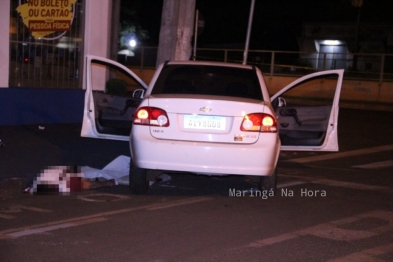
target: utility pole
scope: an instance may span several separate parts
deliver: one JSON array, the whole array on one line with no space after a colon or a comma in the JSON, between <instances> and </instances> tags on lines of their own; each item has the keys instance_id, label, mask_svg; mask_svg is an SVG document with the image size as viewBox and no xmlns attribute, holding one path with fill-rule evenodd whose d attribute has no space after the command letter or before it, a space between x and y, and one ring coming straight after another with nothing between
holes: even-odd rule
<instances>
[{"instance_id":1,"label":"utility pole","mask_svg":"<svg viewBox=\"0 0 393 262\"><path fill-rule=\"evenodd\" d=\"M251 29L252 25L253 17L254 10L255 0L251 0L251 4L249 17L247 33L246 40L245 48L243 58L243 63L244 65L248 62L247 61L249 46L249 41L251 33Z\"/></svg>"}]
</instances>

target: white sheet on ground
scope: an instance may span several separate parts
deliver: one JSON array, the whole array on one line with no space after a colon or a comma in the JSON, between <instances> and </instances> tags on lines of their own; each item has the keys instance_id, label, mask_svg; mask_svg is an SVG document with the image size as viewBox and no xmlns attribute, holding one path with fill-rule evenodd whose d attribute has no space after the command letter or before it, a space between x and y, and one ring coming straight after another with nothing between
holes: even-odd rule
<instances>
[{"instance_id":1,"label":"white sheet on ground","mask_svg":"<svg viewBox=\"0 0 393 262\"><path fill-rule=\"evenodd\" d=\"M113 179L115 179L117 185L118 183L124 180L124 177L127 177L127 181L128 179L129 173L130 157L122 155L120 155L102 169L97 169L86 166L81 167L81 174L82 172L84 178L91 179L100 178L104 178L108 180Z\"/></svg>"}]
</instances>

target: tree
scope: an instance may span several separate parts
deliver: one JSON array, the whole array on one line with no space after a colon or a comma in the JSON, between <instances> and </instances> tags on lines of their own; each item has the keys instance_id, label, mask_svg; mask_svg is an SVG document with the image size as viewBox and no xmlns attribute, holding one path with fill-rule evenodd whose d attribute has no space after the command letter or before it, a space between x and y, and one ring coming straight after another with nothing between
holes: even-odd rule
<instances>
[{"instance_id":1,"label":"tree","mask_svg":"<svg viewBox=\"0 0 393 262\"><path fill-rule=\"evenodd\" d=\"M129 20L122 20L121 24L120 25L120 32L119 30L120 36L120 45L121 47L125 47L129 45L129 41L132 37L139 41L144 40L149 38L149 34L146 29L145 31L138 23L135 23L135 21ZM135 11L131 10L127 10L122 12L125 12L130 13L131 18L135 13Z\"/></svg>"},{"instance_id":2,"label":"tree","mask_svg":"<svg viewBox=\"0 0 393 262\"><path fill-rule=\"evenodd\" d=\"M190 60L192 50L191 41L193 35L194 27L195 4L195 0L164 0L163 8L162 12L161 25L157 58L157 66L167 60Z\"/></svg>"}]
</instances>

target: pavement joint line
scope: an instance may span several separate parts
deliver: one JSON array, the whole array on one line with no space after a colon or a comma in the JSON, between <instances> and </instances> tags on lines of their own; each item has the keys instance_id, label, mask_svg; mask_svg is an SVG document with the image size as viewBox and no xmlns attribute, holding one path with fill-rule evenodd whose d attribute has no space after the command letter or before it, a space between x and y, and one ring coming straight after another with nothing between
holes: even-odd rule
<instances>
[{"instance_id":1,"label":"pavement joint line","mask_svg":"<svg viewBox=\"0 0 393 262\"><path fill-rule=\"evenodd\" d=\"M196 198L190 198L163 203L158 203L136 207L129 208L111 211L84 216L67 219L45 223L17 228L9 229L4 230L0 231L0 240L2 237L2 235L9 235L15 232L19 232L28 230L32 230L42 228L64 224L73 223L77 223L81 221L89 220L90 219L105 218L105 216L110 216L118 214L124 213L141 210L148 210L150 211L167 208L184 205L196 203L204 201L211 200L211 197L198 197Z\"/></svg>"},{"instance_id":2,"label":"pavement joint line","mask_svg":"<svg viewBox=\"0 0 393 262\"><path fill-rule=\"evenodd\" d=\"M283 160L285 162L303 163L307 163L319 161L328 160L345 157L357 156L367 154L375 153L393 150L393 146L392 144L390 145L386 145L360 149L355 150L336 153L332 153L321 155L306 157Z\"/></svg>"}]
</instances>

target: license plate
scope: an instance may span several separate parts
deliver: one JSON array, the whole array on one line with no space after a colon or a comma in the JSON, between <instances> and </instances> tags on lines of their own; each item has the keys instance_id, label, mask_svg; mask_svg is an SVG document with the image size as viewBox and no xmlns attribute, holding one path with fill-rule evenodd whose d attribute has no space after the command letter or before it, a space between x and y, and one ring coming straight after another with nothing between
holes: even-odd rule
<instances>
[{"instance_id":1,"label":"license plate","mask_svg":"<svg viewBox=\"0 0 393 262\"><path fill-rule=\"evenodd\" d=\"M190 129L211 130L225 130L226 126L226 118L224 117L214 116L192 115L184 115L184 119L183 126L186 129Z\"/></svg>"}]
</instances>

